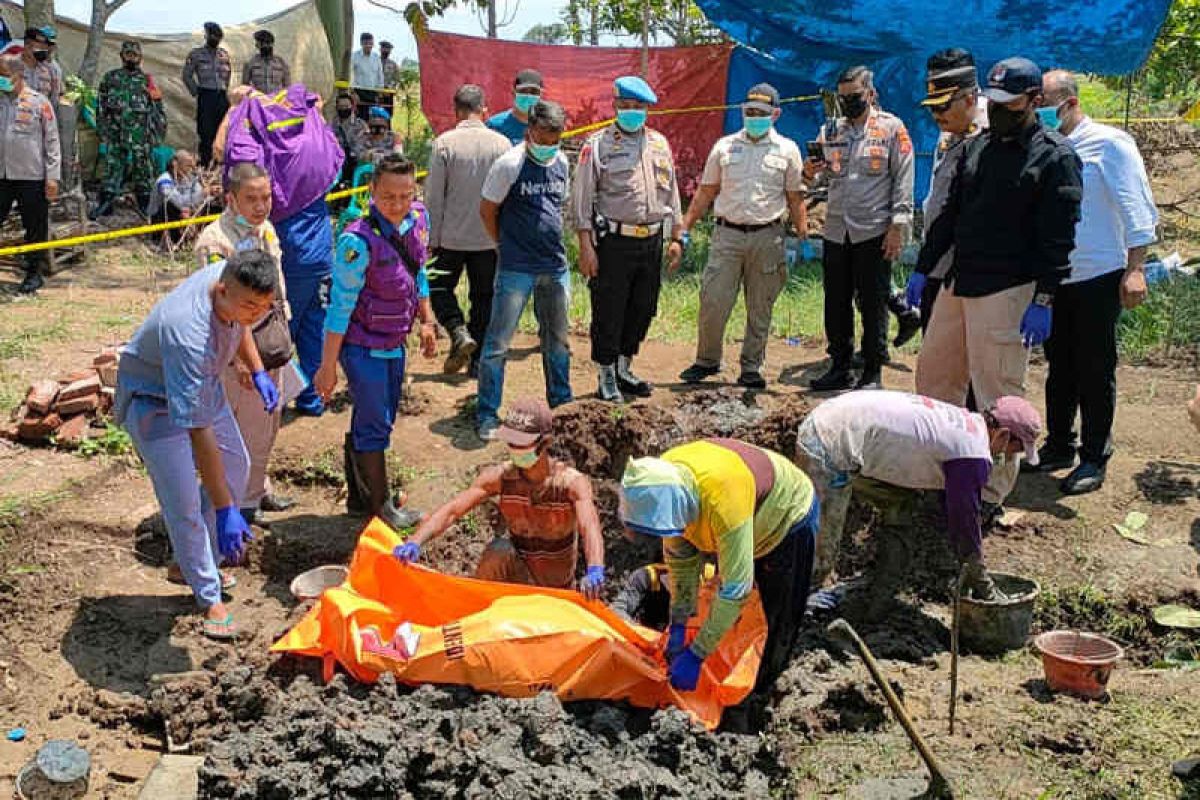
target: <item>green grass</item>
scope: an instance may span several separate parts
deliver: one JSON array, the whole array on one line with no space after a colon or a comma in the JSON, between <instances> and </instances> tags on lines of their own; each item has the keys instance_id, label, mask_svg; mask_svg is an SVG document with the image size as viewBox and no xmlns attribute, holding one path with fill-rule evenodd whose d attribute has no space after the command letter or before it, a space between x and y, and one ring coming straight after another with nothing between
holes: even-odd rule
<instances>
[{"instance_id":1,"label":"green grass","mask_svg":"<svg viewBox=\"0 0 1200 800\"><path fill-rule=\"evenodd\" d=\"M1142 615L1129 611L1117 600L1091 584L1046 588L1039 594L1035 608L1035 625L1042 630L1061 628L1083 629L1105 634L1126 643L1144 640L1149 633L1147 621Z\"/></svg>"},{"instance_id":2,"label":"green grass","mask_svg":"<svg viewBox=\"0 0 1200 800\"><path fill-rule=\"evenodd\" d=\"M79 455L89 458L101 456L125 456L134 453L132 440L124 429L109 422L105 426L104 432L99 435L83 439L79 444L76 451Z\"/></svg>"},{"instance_id":3,"label":"green grass","mask_svg":"<svg viewBox=\"0 0 1200 800\"><path fill-rule=\"evenodd\" d=\"M67 332L68 328L64 316L55 315L49 318L53 321L42 321L13 332L0 334L0 360L27 358L37 355L40 345L53 340L62 338Z\"/></svg>"},{"instance_id":4,"label":"green grass","mask_svg":"<svg viewBox=\"0 0 1200 800\"><path fill-rule=\"evenodd\" d=\"M1128 358L1140 358L1156 351L1192 346L1200 342L1200 279L1181 277L1153 284L1145 303L1136 309L1123 312L1119 323L1118 340L1121 354Z\"/></svg>"}]
</instances>

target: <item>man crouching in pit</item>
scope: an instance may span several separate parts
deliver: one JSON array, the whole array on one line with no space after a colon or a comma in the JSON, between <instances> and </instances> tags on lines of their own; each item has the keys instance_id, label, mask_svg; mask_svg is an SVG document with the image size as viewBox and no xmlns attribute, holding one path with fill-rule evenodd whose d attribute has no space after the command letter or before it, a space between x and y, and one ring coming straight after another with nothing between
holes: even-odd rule
<instances>
[{"instance_id":1,"label":"man crouching in pit","mask_svg":"<svg viewBox=\"0 0 1200 800\"><path fill-rule=\"evenodd\" d=\"M475 576L482 579L560 589L574 589L577 554L581 534L588 567L578 589L591 599L598 598L605 581L604 548L599 517L588 477L548 454L554 422L551 411L543 399L521 399L512 406L497 435L508 447L509 461L484 468L471 486L424 519L407 541L395 549L395 557L406 564L420 559L423 546L446 531L454 522L490 498L496 497L508 537L496 536L483 553Z\"/></svg>"}]
</instances>

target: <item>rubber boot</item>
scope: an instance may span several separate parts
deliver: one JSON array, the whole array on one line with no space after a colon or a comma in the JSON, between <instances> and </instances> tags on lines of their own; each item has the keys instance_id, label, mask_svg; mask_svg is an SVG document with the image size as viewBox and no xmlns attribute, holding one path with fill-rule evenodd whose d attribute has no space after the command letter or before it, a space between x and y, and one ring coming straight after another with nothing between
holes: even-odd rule
<instances>
[{"instance_id":1,"label":"rubber boot","mask_svg":"<svg viewBox=\"0 0 1200 800\"><path fill-rule=\"evenodd\" d=\"M963 588L963 596L972 598L979 601L1001 603L1009 599L996 585L994 580L985 568L980 555L976 554L966 558L966 573Z\"/></svg>"},{"instance_id":2,"label":"rubber boot","mask_svg":"<svg viewBox=\"0 0 1200 800\"><path fill-rule=\"evenodd\" d=\"M652 387L648 382L635 375L631 370L632 358L627 356L619 356L616 369L618 388L622 393L637 397L650 397L652 393Z\"/></svg>"},{"instance_id":3,"label":"rubber boot","mask_svg":"<svg viewBox=\"0 0 1200 800\"><path fill-rule=\"evenodd\" d=\"M115 199L114 195L108 192L102 192L99 196L97 204L88 215L89 220L96 221L102 217L107 216L111 213L113 204Z\"/></svg>"},{"instance_id":4,"label":"rubber boot","mask_svg":"<svg viewBox=\"0 0 1200 800\"><path fill-rule=\"evenodd\" d=\"M618 386L616 367L611 365L599 365L598 396L602 401L614 403L623 403L624 399Z\"/></svg>"},{"instance_id":5,"label":"rubber boot","mask_svg":"<svg viewBox=\"0 0 1200 800\"><path fill-rule=\"evenodd\" d=\"M355 460L363 485L363 493L366 501L367 511L370 516L378 517L393 529L398 531L413 526L420 521L421 515L403 507L403 501L397 502L391 491L387 476L386 451L376 452L355 452Z\"/></svg>"},{"instance_id":6,"label":"rubber boot","mask_svg":"<svg viewBox=\"0 0 1200 800\"><path fill-rule=\"evenodd\" d=\"M448 374L456 374L467 366L478 347L477 343L470 334L465 326L460 325L451 332L451 338L452 342L450 352L443 366L443 373Z\"/></svg>"},{"instance_id":7,"label":"rubber boot","mask_svg":"<svg viewBox=\"0 0 1200 800\"><path fill-rule=\"evenodd\" d=\"M356 454L353 448L353 440L351 434L346 434L344 440L343 456L345 481L347 490L346 509L349 514L357 515L366 513L367 507L365 494L357 466Z\"/></svg>"}]
</instances>

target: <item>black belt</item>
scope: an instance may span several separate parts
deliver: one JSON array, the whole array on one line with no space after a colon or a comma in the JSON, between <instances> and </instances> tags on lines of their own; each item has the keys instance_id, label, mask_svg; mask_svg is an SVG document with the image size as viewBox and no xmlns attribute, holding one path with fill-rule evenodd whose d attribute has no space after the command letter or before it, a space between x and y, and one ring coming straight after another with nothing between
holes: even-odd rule
<instances>
[{"instance_id":1,"label":"black belt","mask_svg":"<svg viewBox=\"0 0 1200 800\"><path fill-rule=\"evenodd\" d=\"M767 223L759 224L740 224L731 222L723 218L718 217L715 222L721 226L745 233L749 233L759 231L776 225L781 222L781 217Z\"/></svg>"}]
</instances>

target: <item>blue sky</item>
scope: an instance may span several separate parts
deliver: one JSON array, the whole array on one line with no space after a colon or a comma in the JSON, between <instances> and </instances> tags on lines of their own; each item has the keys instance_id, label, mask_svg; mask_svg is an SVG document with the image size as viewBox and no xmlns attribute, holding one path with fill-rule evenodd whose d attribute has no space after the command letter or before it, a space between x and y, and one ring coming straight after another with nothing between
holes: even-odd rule
<instances>
[{"instance_id":1,"label":"blue sky","mask_svg":"<svg viewBox=\"0 0 1200 800\"><path fill-rule=\"evenodd\" d=\"M202 3L185 3L174 0L131 0L108 22L111 30L135 33L176 33L198 29L209 19L225 24L238 24L275 13L296 4L296 0L257 0L253 5L241 0L206 0ZM395 45L397 55L416 58L416 44L402 16L369 4L366 0L355 0L356 34L369 29L378 40L387 39ZM534 24L558 22L566 0L498 0L498 12L502 18L509 16L513 22L500 30L500 37L517 40ZM435 29L475 35L484 35L477 13L463 9L451 9L445 16L432 24ZM91 0L56 0L56 13L85 21L90 17ZM405 0L387 0L400 9L405 5Z\"/></svg>"}]
</instances>

